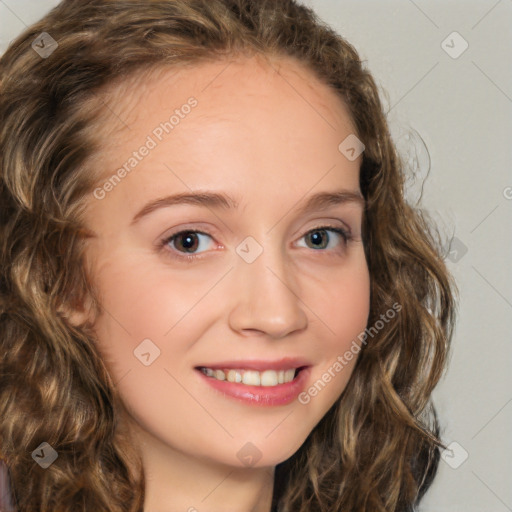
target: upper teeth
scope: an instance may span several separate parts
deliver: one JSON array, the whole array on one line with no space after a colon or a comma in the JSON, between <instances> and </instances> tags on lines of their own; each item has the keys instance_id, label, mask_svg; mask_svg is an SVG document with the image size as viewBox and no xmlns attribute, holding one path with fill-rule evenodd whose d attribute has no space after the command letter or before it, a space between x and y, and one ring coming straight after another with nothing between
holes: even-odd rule
<instances>
[{"instance_id":1,"label":"upper teeth","mask_svg":"<svg viewBox=\"0 0 512 512\"><path fill-rule=\"evenodd\" d=\"M247 385L266 386L273 386L293 381L295 374L295 368L284 370L275 371L273 370L266 370L262 372L252 370L234 369L225 369L225 370L205 368L201 368L201 371L206 375L221 380L226 380L230 382L242 383Z\"/></svg>"}]
</instances>

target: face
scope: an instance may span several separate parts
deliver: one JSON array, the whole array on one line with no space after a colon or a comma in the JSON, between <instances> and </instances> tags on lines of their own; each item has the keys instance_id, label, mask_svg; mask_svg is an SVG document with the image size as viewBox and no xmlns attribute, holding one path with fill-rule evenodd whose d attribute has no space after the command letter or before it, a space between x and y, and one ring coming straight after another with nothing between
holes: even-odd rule
<instances>
[{"instance_id":1,"label":"face","mask_svg":"<svg viewBox=\"0 0 512 512\"><path fill-rule=\"evenodd\" d=\"M360 157L350 161L337 148L355 130L347 110L335 93L292 59L273 60L271 64L259 58L244 58L159 73L127 93L110 96L112 136L103 141L101 180L88 201L84 222L96 234L87 247L87 265L100 297L102 309L94 324L98 345L121 396L131 425L156 452L233 466L273 466L293 455L344 390L357 359L339 361L366 326L369 310L369 276L361 236L363 208L359 186ZM291 383L278 384L288 371L304 367ZM321 193L334 195L312 203L311 198ZM205 375L198 367L214 369L214 377ZM180 202L174 195L197 195Z\"/></svg>"}]
</instances>

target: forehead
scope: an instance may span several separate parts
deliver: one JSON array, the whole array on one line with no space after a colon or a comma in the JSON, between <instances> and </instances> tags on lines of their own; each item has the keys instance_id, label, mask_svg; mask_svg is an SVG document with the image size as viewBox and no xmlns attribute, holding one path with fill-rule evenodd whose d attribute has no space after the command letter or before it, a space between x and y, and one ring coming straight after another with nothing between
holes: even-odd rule
<instances>
[{"instance_id":1,"label":"forehead","mask_svg":"<svg viewBox=\"0 0 512 512\"><path fill-rule=\"evenodd\" d=\"M277 105L282 107L294 102L297 115L306 109L327 127L333 130L339 128L355 133L355 129L349 109L336 91L317 77L304 63L292 57L255 55L250 57L238 56L197 63L182 63L174 67L164 66L150 68L133 73L126 78L118 79L94 96L104 107L99 128L103 137L108 137L110 144L121 141L126 142L145 126L151 117L162 119L169 118L164 114L180 107L191 95L201 101L200 109L204 120L214 118L219 121L232 115L232 119L243 118L248 110L259 110L271 107L275 116L279 113L272 109Z\"/></svg>"},{"instance_id":2,"label":"forehead","mask_svg":"<svg viewBox=\"0 0 512 512\"><path fill-rule=\"evenodd\" d=\"M191 65L178 69L160 68L120 83L101 98L107 107L104 111L109 134L100 138L101 151L96 155L97 185L101 185L121 167L131 161L135 162L134 171L122 173L127 177L108 195L110 209L120 216L126 205L135 205L164 193L187 192L200 189L224 190L255 204L276 205L297 200L313 187L358 189L359 159L349 162L337 148L348 135L355 132L348 109L336 93L299 62L289 58L242 58ZM136 162L133 155L150 140L152 148ZM191 98L195 102L193 108L187 107Z\"/></svg>"}]
</instances>

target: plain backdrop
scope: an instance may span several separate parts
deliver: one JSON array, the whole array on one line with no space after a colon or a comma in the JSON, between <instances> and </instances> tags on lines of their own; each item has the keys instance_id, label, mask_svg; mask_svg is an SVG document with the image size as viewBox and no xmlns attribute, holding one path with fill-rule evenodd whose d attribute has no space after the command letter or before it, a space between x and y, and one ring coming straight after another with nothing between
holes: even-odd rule
<instances>
[{"instance_id":1,"label":"plain backdrop","mask_svg":"<svg viewBox=\"0 0 512 512\"><path fill-rule=\"evenodd\" d=\"M303 0L324 20L355 46L380 86L393 136L411 170L407 193L410 200L419 206L428 211L444 233L454 239L446 248L447 261L460 289L459 313L449 367L433 396L443 426L442 438L454 451L444 454L436 480L422 503L421 512L512 512L512 273L510 268L512 250L512 65L512 0L445 1L423 0ZM54 0L0 0L0 53L28 25L37 20L58 2Z\"/></svg>"}]
</instances>

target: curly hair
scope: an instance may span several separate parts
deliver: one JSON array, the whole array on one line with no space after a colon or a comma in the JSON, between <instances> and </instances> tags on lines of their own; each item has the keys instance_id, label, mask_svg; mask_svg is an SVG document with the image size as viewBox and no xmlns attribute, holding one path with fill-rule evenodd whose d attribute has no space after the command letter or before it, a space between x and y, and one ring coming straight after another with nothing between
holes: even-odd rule
<instances>
[{"instance_id":1,"label":"curly hair","mask_svg":"<svg viewBox=\"0 0 512 512\"><path fill-rule=\"evenodd\" d=\"M55 511L142 512L145 484L141 457L122 422L122 401L96 346L91 324L72 325L61 311L64 304L78 308L89 300L97 310L102 307L83 263L87 232L80 218L95 181L94 157L99 147L100 118L105 107L99 94L107 87L156 69L215 60L238 55L284 56L301 62L335 92L348 108L360 139L365 145L360 171L360 185L366 204L363 220L363 244L371 279L369 326L396 302L402 306L397 318L362 347L347 387L294 455L276 467L272 508L281 512L329 511L412 512L436 475L442 444L431 394L445 369L455 321L457 287L445 265L439 233L425 212L404 200L405 167L393 143L375 81L352 46L308 8L292 0L65 0L13 41L0 60L0 209L0 459L7 464L15 506L18 512ZM56 461L43 471L30 454L46 441L59 453ZM59 47L44 59L30 46L41 32L49 32Z\"/></svg>"}]
</instances>

